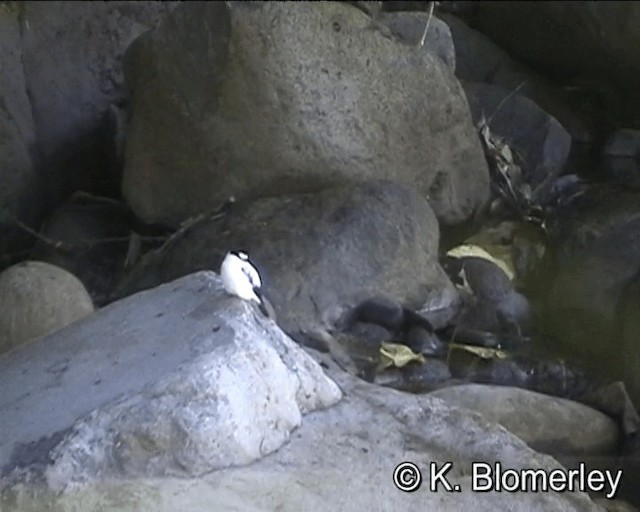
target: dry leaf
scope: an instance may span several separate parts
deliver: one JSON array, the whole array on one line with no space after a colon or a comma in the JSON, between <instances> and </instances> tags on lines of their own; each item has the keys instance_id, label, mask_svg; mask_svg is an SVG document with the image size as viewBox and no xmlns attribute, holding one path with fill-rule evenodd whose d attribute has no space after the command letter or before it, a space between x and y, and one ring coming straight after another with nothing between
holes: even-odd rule
<instances>
[{"instance_id":1,"label":"dry leaf","mask_svg":"<svg viewBox=\"0 0 640 512\"><path fill-rule=\"evenodd\" d=\"M508 353L502 350L493 348L481 347L473 345L460 344L456 343L449 343L448 346L450 350L462 350L468 352L477 356L483 359L489 360L496 359L506 359L510 356Z\"/></svg>"},{"instance_id":2,"label":"dry leaf","mask_svg":"<svg viewBox=\"0 0 640 512\"><path fill-rule=\"evenodd\" d=\"M503 260L495 257L478 245L468 244L464 244L453 248L446 253L449 256L458 258L465 257L478 257L490 261L500 267L512 281L514 277L514 273L511 267Z\"/></svg>"},{"instance_id":3,"label":"dry leaf","mask_svg":"<svg viewBox=\"0 0 640 512\"><path fill-rule=\"evenodd\" d=\"M392 366L401 368L408 364L409 362L414 361L421 363L425 363L424 355L415 353L408 347L402 344L387 342L383 342L380 349L381 361L380 365L381 369L387 368Z\"/></svg>"}]
</instances>

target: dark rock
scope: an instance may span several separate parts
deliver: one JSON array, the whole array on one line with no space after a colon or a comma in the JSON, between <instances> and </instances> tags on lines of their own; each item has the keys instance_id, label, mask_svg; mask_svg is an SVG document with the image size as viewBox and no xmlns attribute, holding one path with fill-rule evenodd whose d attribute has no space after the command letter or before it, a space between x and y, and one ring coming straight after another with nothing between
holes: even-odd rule
<instances>
[{"instance_id":1,"label":"dark rock","mask_svg":"<svg viewBox=\"0 0 640 512\"><path fill-rule=\"evenodd\" d=\"M495 85L507 90L511 93L517 93L530 99L558 120L568 131L574 140L586 142L592 140L591 128L571 107L565 94L558 85L523 65L513 60L509 54L480 32L470 27L456 16L443 13L440 18L449 25L456 50L456 75L461 81L480 82Z\"/></svg>"},{"instance_id":2,"label":"dark rock","mask_svg":"<svg viewBox=\"0 0 640 512\"><path fill-rule=\"evenodd\" d=\"M313 194L295 195L235 203L226 217L220 221L197 224L166 251L160 261L152 267L140 267L141 275L130 280L129 293L141 285L147 287L199 269L218 269L223 256L231 248L244 247L262 274L263 291L275 308L279 324L292 335L304 330L316 330L320 325L331 329L363 300L381 295L393 298L408 308L418 307L425 298L442 293L449 297L455 296L449 290L452 286L437 261L438 245L438 224L427 202L413 190L386 181L368 184L338 187Z\"/></svg>"},{"instance_id":3,"label":"dark rock","mask_svg":"<svg viewBox=\"0 0 640 512\"><path fill-rule=\"evenodd\" d=\"M404 319L404 313L402 305L397 301L387 297L377 297L368 299L359 304L350 315L352 322L363 322L377 324L391 331L395 331L401 327Z\"/></svg>"},{"instance_id":4,"label":"dark rock","mask_svg":"<svg viewBox=\"0 0 640 512\"><path fill-rule=\"evenodd\" d=\"M38 168L48 181L48 196L58 202L75 189L82 189L100 194L119 193L119 176L107 165L111 159L107 153L110 134L106 133L105 115L111 103L122 103L125 99L121 62L124 51L136 37L156 24L162 16L174 8L177 2L145 2L135 3L118 1L105 3L61 2L54 4L36 2L21 4L21 45L23 49L23 65L36 131L39 157Z\"/></svg>"},{"instance_id":5,"label":"dark rock","mask_svg":"<svg viewBox=\"0 0 640 512\"><path fill-rule=\"evenodd\" d=\"M518 94L512 94L509 90L489 84L466 82L464 86L475 123L485 118L492 133L504 139L515 153L520 156L520 161L516 161L522 168L526 181L534 188L541 184L549 177L557 176L564 167L571 148L571 137L559 122L552 116L541 109L532 101Z\"/></svg>"},{"instance_id":6,"label":"dark rock","mask_svg":"<svg viewBox=\"0 0 640 512\"><path fill-rule=\"evenodd\" d=\"M534 195L534 200L543 205L553 209L568 203L576 197L582 194L586 189L585 181L576 174L566 174L552 181L550 187L541 187L539 194Z\"/></svg>"},{"instance_id":7,"label":"dark rock","mask_svg":"<svg viewBox=\"0 0 640 512\"><path fill-rule=\"evenodd\" d=\"M479 257L446 257L446 270L458 285L467 284L470 289L461 294L462 304L453 322L457 329L467 330L471 332L478 331L478 336L483 336L483 333L506 334L520 336L530 329L531 314L528 300L515 290L513 283L507 274L495 263L487 259Z\"/></svg>"},{"instance_id":8,"label":"dark rock","mask_svg":"<svg viewBox=\"0 0 640 512\"><path fill-rule=\"evenodd\" d=\"M613 181L625 187L632 187L640 191L640 130L621 129L611 135L607 141L603 150L603 165L606 175Z\"/></svg>"},{"instance_id":9,"label":"dark rock","mask_svg":"<svg viewBox=\"0 0 640 512\"><path fill-rule=\"evenodd\" d=\"M488 300L497 301L514 290L513 283L507 274L495 263L487 259L479 257L464 257L459 258L464 275L474 295L480 300Z\"/></svg>"},{"instance_id":10,"label":"dark rock","mask_svg":"<svg viewBox=\"0 0 640 512\"><path fill-rule=\"evenodd\" d=\"M415 352L434 357L438 357L442 356L447 352L444 344L437 335L433 331L421 326L415 325L408 329L400 341Z\"/></svg>"},{"instance_id":11,"label":"dark rock","mask_svg":"<svg viewBox=\"0 0 640 512\"><path fill-rule=\"evenodd\" d=\"M394 35L410 45L417 46L421 39L429 16L425 13L411 12L387 12L380 15L379 21L389 28ZM448 25L436 17L432 15L424 44L424 51L430 52L444 62L451 71L455 73L455 50Z\"/></svg>"},{"instance_id":12,"label":"dark rock","mask_svg":"<svg viewBox=\"0 0 640 512\"><path fill-rule=\"evenodd\" d=\"M606 179L623 187L630 188L636 190L640 190L640 160L623 157L616 157L605 155L603 158L602 163Z\"/></svg>"},{"instance_id":13,"label":"dark rock","mask_svg":"<svg viewBox=\"0 0 640 512\"><path fill-rule=\"evenodd\" d=\"M123 192L134 212L146 222L165 222L175 226L194 213L206 212L231 196L242 199L308 192L340 184L386 179L408 184L427 197L439 220L446 225L465 221L485 204L489 196L487 166L458 81L440 60L371 29L371 18L351 6L338 3L264 3L251 5L232 2L230 12L224 3L184 3L153 31L133 43L125 60L127 82L130 88L132 115L126 152Z\"/></svg>"},{"instance_id":14,"label":"dark rock","mask_svg":"<svg viewBox=\"0 0 640 512\"><path fill-rule=\"evenodd\" d=\"M618 104L607 105L607 109L621 109L616 114L632 118L640 113L640 102L637 98L637 92L640 87L640 63L636 50L640 45L640 32L636 29L640 24L640 6L634 2L600 3L583 4L574 2L526 2L517 3L485 2L479 3L474 24L511 54L559 79L571 79L578 77L599 82L605 87L608 82L626 93Z\"/></svg>"},{"instance_id":15,"label":"dark rock","mask_svg":"<svg viewBox=\"0 0 640 512\"><path fill-rule=\"evenodd\" d=\"M128 247L130 230L129 214L123 206L113 202L86 203L70 202L64 206L57 208L46 220L41 231L42 235L51 241L62 244L60 248L54 247L40 239L32 252L31 258L48 262L68 270L82 281L97 306L103 305L112 291L116 281L122 274Z\"/></svg>"},{"instance_id":16,"label":"dark rock","mask_svg":"<svg viewBox=\"0 0 640 512\"><path fill-rule=\"evenodd\" d=\"M532 311L528 299L520 293L514 291L497 300L496 305L497 318L500 326L500 332L519 336L530 331L532 324Z\"/></svg>"},{"instance_id":17,"label":"dark rock","mask_svg":"<svg viewBox=\"0 0 640 512\"><path fill-rule=\"evenodd\" d=\"M463 295L463 303L458 314L453 321L454 325L460 328L484 332L494 332L500 330L500 325L497 314L496 305L485 300L481 300L477 299L471 295Z\"/></svg>"},{"instance_id":18,"label":"dark rock","mask_svg":"<svg viewBox=\"0 0 640 512\"><path fill-rule=\"evenodd\" d=\"M23 237L14 222L16 218L28 224L34 223L44 208L43 197L46 182L35 172L32 152L35 139L35 131L24 72L20 29L18 4L1 4L0 9L0 88L0 183L0 254L9 255L10 259L4 264L10 264L15 251L27 246L33 239Z\"/></svg>"},{"instance_id":19,"label":"dark rock","mask_svg":"<svg viewBox=\"0 0 640 512\"><path fill-rule=\"evenodd\" d=\"M544 318L559 345L574 354L578 353L591 370L609 378L623 380L628 386L633 400L639 404L640 397L638 336L634 324L640 302L640 296L634 292L634 284L640 268L640 193L610 188L600 187L590 190L574 201L563 212L552 231L552 245L546 260L547 275L544 280L547 289Z\"/></svg>"},{"instance_id":20,"label":"dark rock","mask_svg":"<svg viewBox=\"0 0 640 512\"><path fill-rule=\"evenodd\" d=\"M442 360L429 358L424 364L411 364L399 369L388 370L376 376L375 383L379 385L420 395L430 392L450 383L451 375L446 362Z\"/></svg>"},{"instance_id":21,"label":"dark rock","mask_svg":"<svg viewBox=\"0 0 640 512\"><path fill-rule=\"evenodd\" d=\"M622 129L612 134L607 141L603 151L604 155L632 158L640 160L640 130Z\"/></svg>"},{"instance_id":22,"label":"dark rock","mask_svg":"<svg viewBox=\"0 0 640 512\"><path fill-rule=\"evenodd\" d=\"M621 343L620 353L616 358L623 360L621 364L626 386L633 393L634 403L640 408L640 316L637 310L640 305L640 267L638 272L627 282L622 291L617 310L616 322L619 326L617 332L621 338L615 342Z\"/></svg>"},{"instance_id":23,"label":"dark rock","mask_svg":"<svg viewBox=\"0 0 640 512\"><path fill-rule=\"evenodd\" d=\"M379 347L381 343L391 340L391 331L375 323L355 322L348 330L349 334L360 339L369 344Z\"/></svg>"}]
</instances>

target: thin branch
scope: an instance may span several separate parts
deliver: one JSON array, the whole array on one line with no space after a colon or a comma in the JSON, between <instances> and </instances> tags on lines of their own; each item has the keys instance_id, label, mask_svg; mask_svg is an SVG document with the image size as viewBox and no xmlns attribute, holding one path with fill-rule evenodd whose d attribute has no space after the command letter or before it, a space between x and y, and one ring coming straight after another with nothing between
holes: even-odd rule
<instances>
[{"instance_id":1,"label":"thin branch","mask_svg":"<svg viewBox=\"0 0 640 512\"><path fill-rule=\"evenodd\" d=\"M18 219L12 216L12 221L20 228L33 236L37 239L54 248L59 250L68 251L68 250L63 242L51 239L41 234L22 222Z\"/></svg>"},{"instance_id":2,"label":"thin branch","mask_svg":"<svg viewBox=\"0 0 640 512\"><path fill-rule=\"evenodd\" d=\"M77 248L79 247L90 246L108 243L122 243L130 241L130 236L124 236L122 237L109 237L105 238L88 240L81 242L75 244L67 245L67 247ZM142 241L154 241L158 242L167 240L167 236L141 236L140 239Z\"/></svg>"},{"instance_id":3,"label":"thin branch","mask_svg":"<svg viewBox=\"0 0 640 512\"><path fill-rule=\"evenodd\" d=\"M428 15L423 33L418 45L418 48L422 48L424 46L428 30L431 20L434 11L435 1L431 1L430 3L429 1L429 8Z\"/></svg>"},{"instance_id":4,"label":"thin branch","mask_svg":"<svg viewBox=\"0 0 640 512\"><path fill-rule=\"evenodd\" d=\"M514 96L519 89L525 84L527 80L525 79L515 88L507 95L501 100L492 113L486 121L485 124L489 126L493 118L501 108L504 104L507 101L513 96Z\"/></svg>"},{"instance_id":5,"label":"thin branch","mask_svg":"<svg viewBox=\"0 0 640 512\"><path fill-rule=\"evenodd\" d=\"M28 233L37 239L57 250L67 252L106 243L120 243L129 241L129 237L111 237L89 240L72 244L66 243L59 240L55 240L39 233L15 217L12 217L12 221L21 229ZM150 236L145 237L141 237L141 241L165 241L168 237Z\"/></svg>"},{"instance_id":6,"label":"thin branch","mask_svg":"<svg viewBox=\"0 0 640 512\"><path fill-rule=\"evenodd\" d=\"M102 196L95 195L85 191L80 190L73 193L71 200L89 200L95 202L109 204L121 207L124 205L116 199L111 198Z\"/></svg>"}]
</instances>

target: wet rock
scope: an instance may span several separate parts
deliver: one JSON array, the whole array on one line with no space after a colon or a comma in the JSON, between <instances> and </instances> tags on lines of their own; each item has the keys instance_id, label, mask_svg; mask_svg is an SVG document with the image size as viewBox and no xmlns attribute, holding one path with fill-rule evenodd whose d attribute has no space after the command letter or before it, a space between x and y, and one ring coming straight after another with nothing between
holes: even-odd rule
<instances>
[{"instance_id":1,"label":"wet rock","mask_svg":"<svg viewBox=\"0 0 640 512\"><path fill-rule=\"evenodd\" d=\"M338 184L387 179L410 185L427 197L439 220L448 225L464 221L485 204L489 195L487 166L458 81L440 60L371 29L371 19L358 9L335 2L283 4L278 2L250 5L232 2L230 12L224 3L182 4L158 28L137 40L128 51L125 69L131 96L132 119L129 127L122 192L135 213L145 221L176 225L191 215L211 210L230 196L243 199L313 191Z\"/></svg>"},{"instance_id":2,"label":"wet rock","mask_svg":"<svg viewBox=\"0 0 640 512\"><path fill-rule=\"evenodd\" d=\"M37 261L27 261L8 268L0 274L0 337L0 353L7 351L16 346L53 332L93 312L93 305L90 297L81 282L72 274L51 264Z\"/></svg>"},{"instance_id":3,"label":"wet rock","mask_svg":"<svg viewBox=\"0 0 640 512\"><path fill-rule=\"evenodd\" d=\"M391 338L391 331L378 324L374 323L357 322L348 328L347 332L352 335L362 340L368 344L378 347L380 346L382 342L389 341Z\"/></svg>"},{"instance_id":4,"label":"wet rock","mask_svg":"<svg viewBox=\"0 0 640 512\"><path fill-rule=\"evenodd\" d=\"M401 368L389 368L382 371L375 375L374 382L379 385L406 392L420 394L428 393L450 383L451 375L447 363L443 360L432 358L426 358L426 362L422 364L409 364Z\"/></svg>"},{"instance_id":5,"label":"wet rock","mask_svg":"<svg viewBox=\"0 0 640 512\"><path fill-rule=\"evenodd\" d=\"M415 352L430 356L442 356L447 352L444 344L440 338L433 331L418 325L414 325L409 328L400 340L404 344L410 348Z\"/></svg>"},{"instance_id":6,"label":"wet rock","mask_svg":"<svg viewBox=\"0 0 640 512\"><path fill-rule=\"evenodd\" d=\"M448 257L447 262L447 272L454 277L464 275L464 281L470 289L465 292L461 293L462 305L453 322L457 327L475 331L514 334L519 336L529 330L531 318L531 311L528 299L515 290L513 283L507 274L497 264L484 258L476 257L464 257L456 258Z\"/></svg>"},{"instance_id":7,"label":"wet rock","mask_svg":"<svg viewBox=\"0 0 640 512\"><path fill-rule=\"evenodd\" d=\"M478 257L464 257L459 259L461 268L464 273L466 280L474 295L480 299L497 300L514 291L514 286L508 275L498 265L487 259Z\"/></svg>"}]
</instances>

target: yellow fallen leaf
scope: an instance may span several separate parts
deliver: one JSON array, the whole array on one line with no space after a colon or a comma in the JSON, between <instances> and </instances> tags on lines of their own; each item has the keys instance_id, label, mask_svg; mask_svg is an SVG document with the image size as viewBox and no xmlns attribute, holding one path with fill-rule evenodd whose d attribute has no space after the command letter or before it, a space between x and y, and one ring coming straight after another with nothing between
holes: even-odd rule
<instances>
[{"instance_id":1,"label":"yellow fallen leaf","mask_svg":"<svg viewBox=\"0 0 640 512\"><path fill-rule=\"evenodd\" d=\"M450 350L462 350L470 353L479 357L483 359L489 360L494 359L505 359L509 358L509 354L503 350L492 348L485 347L481 347L474 345L470 345L454 343L449 343L448 346Z\"/></svg>"},{"instance_id":2,"label":"yellow fallen leaf","mask_svg":"<svg viewBox=\"0 0 640 512\"><path fill-rule=\"evenodd\" d=\"M415 353L408 347L402 344L387 342L383 342L380 349L381 361L381 366L383 369L392 366L401 368L408 364L409 362L414 361L421 363L425 363L424 355Z\"/></svg>"},{"instance_id":3,"label":"yellow fallen leaf","mask_svg":"<svg viewBox=\"0 0 640 512\"><path fill-rule=\"evenodd\" d=\"M501 268L512 281L514 277L514 272L506 262L493 256L487 251L478 245L468 244L464 244L450 249L447 253L448 256L459 258L462 257L476 257L485 259L492 262Z\"/></svg>"}]
</instances>

